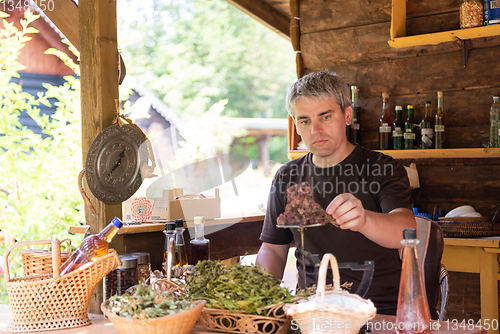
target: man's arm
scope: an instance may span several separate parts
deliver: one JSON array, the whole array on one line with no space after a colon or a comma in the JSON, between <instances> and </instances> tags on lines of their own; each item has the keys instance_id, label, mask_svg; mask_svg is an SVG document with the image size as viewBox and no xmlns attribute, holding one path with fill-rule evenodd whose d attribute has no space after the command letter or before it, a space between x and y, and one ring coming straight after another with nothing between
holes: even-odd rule
<instances>
[{"instance_id":1,"label":"man's arm","mask_svg":"<svg viewBox=\"0 0 500 334\"><path fill-rule=\"evenodd\" d=\"M280 245L263 242L258 252L256 260L256 264L271 272L278 280L282 280L285 267L288 255L288 252L290 244Z\"/></svg>"},{"instance_id":2,"label":"man's arm","mask_svg":"<svg viewBox=\"0 0 500 334\"><path fill-rule=\"evenodd\" d=\"M416 229L416 224L412 210L401 208L397 208L386 214L365 210L360 200L351 194L346 193L336 196L328 206L326 211L333 216L341 229L350 229L361 233L374 242L386 248L401 248L402 230L408 228Z\"/></svg>"}]
</instances>

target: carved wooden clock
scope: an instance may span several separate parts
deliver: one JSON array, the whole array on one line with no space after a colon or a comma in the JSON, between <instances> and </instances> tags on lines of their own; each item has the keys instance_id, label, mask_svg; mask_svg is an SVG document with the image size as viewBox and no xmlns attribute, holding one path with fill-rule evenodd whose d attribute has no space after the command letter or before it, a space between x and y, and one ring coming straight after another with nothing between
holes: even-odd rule
<instances>
[{"instance_id":1,"label":"carved wooden clock","mask_svg":"<svg viewBox=\"0 0 500 334\"><path fill-rule=\"evenodd\" d=\"M130 198L138 190L142 183L141 166L148 162L148 151L144 136L139 129L131 125L127 124L120 126L116 123L106 128L99 133L93 141L88 151L85 164L85 171L88 187L96 198L101 201L108 204L118 204Z\"/></svg>"}]
</instances>

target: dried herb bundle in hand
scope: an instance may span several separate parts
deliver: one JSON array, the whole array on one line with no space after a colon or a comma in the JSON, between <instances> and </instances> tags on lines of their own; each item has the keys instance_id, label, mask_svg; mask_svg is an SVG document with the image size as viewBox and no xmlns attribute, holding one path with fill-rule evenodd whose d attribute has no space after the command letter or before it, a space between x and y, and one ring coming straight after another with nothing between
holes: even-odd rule
<instances>
[{"instance_id":1,"label":"dried herb bundle in hand","mask_svg":"<svg viewBox=\"0 0 500 334\"><path fill-rule=\"evenodd\" d=\"M144 323L149 319L175 314L190 309L194 305L185 298L176 298L170 293L168 291L158 294L148 285L139 285L134 294L124 294L121 296L116 295L111 297L108 304L107 309L111 312L119 316L126 317L130 321L137 319L141 319Z\"/></svg>"},{"instance_id":2,"label":"dried herb bundle in hand","mask_svg":"<svg viewBox=\"0 0 500 334\"><path fill-rule=\"evenodd\" d=\"M275 278L271 273L257 266L246 266L238 264L227 267L219 261L200 261L195 267L193 274L188 277L185 287L191 300L196 300L203 299L207 301L207 308L226 309L232 311L243 310L248 314L266 314L264 307L281 302L287 302L291 301L293 297L288 289L280 286L280 281Z\"/></svg>"},{"instance_id":3,"label":"dried herb bundle in hand","mask_svg":"<svg viewBox=\"0 0 500 334\"><path fill-rule=\"evenodd\" d=\"M287 203L285 207L285 211L277 218L277 225L298 225L302 228L307 225L320 224L324 225L328 223L333 223L336 227L335 219L324 210L319 204L314 201L313 194L310 186L306 183L302 183L301 185L295 184L291 186L287 189Z\"/></svg>"}]
</instances>

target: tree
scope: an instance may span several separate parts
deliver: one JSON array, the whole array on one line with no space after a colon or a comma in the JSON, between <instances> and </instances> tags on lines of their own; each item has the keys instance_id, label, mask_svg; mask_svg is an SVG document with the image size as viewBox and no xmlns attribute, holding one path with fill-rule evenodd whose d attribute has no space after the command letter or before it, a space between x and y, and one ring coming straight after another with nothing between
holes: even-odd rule
<instances>
[{"instance_id":1,"label":"tree","mask_svg":"<svg viewBox=\"0 0 500 334\"><path fill-rule=\"evenodd\" d=\"M20 50L30 38L25 34L38 32L28 25L39 17L26 10L24 20L21 20L22 30L18 29L4 20L0 35L0 131L0 228L10 234L16 241L72 238L74 242L79 237L71 237L68 232L69 226L76 225L84 222L83 201L78 191L77 177L81 167L81 153L80 96L79 79L72 76L65 77L66 81L62 86L45 85L47 92L34 97L22 91L22 87L10 80L14 77L19 77L18 71L24 68L17 60ZM21 111L26 111L35 120L42 130L42 134L36 134L20 124L19 118ZM55 98L56 112L50 117L40 114L39 103L49 105L49 98ZM72 64L69 57L65 57L55 50L48 50L47 53L56 54L78 74L78 66ZM0 279L0 302L7 302L3 274ZM12 263L14 273L18 273L20 265L18 260ZM0 245L1 255L10 244ZM0 18L8 15L0 11Z\"/></svg>"},{"instance_id":2,"label":"tree","mask_svg":"<svg viewBox=\"0 0 500 334\"><path fill-rule=\"evenodd\" d=\"M291 44L224 1L154 0L150 2L139 2L132 0L120 0L118 7L119 29L119 42L129 73L136 76L159 96L181 117L186 114L198 116L220 100L228 100L225 110L225 116L248 117L286 117L284 102L285 92L295 79L295 57Z\"/></svg>"}]
</instances>

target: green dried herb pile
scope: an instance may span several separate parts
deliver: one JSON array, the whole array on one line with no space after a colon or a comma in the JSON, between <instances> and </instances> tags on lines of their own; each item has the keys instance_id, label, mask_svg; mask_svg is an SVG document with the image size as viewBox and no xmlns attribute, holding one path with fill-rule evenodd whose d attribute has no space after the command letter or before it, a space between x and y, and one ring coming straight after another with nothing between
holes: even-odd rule
<instances>
[{"instance_id":1,"label":"green dried herb pile","mask_svg":"<svg viewBox=\"0 0 500 334\"><path fill-rule=\"evenodd\" d=\"M110 297L107 309L111 312L119 316L126 317L129 322L135 319L140 319L145 322L153 318L171 315L187 310L194 306L193 303L185 298L177 298L167 291L157 295L150 285L139 285L134 294L129 294L126 293L121 296L117 295Z\"/></svg>"},{"instance_id":2,"label":"green dried herb pile","mask_svg":"<svg viewBox=\"0 0 500 334\"><path fill-rule=\"evenodd\" d=\"M188 295L191 300L197 300L202 299L207 301L206 308L226 309L231 311L242 310L249 314L254 314L265 315L266 311L264 307L281 302L290 302L293 297L288 289L280 286L280 281L275 278L271 273L257 266L246 266L238 264L227 267L219 261L200 261L195 267L193 274L188 276L185 287Z\"/></svg>"}]
</instances>

